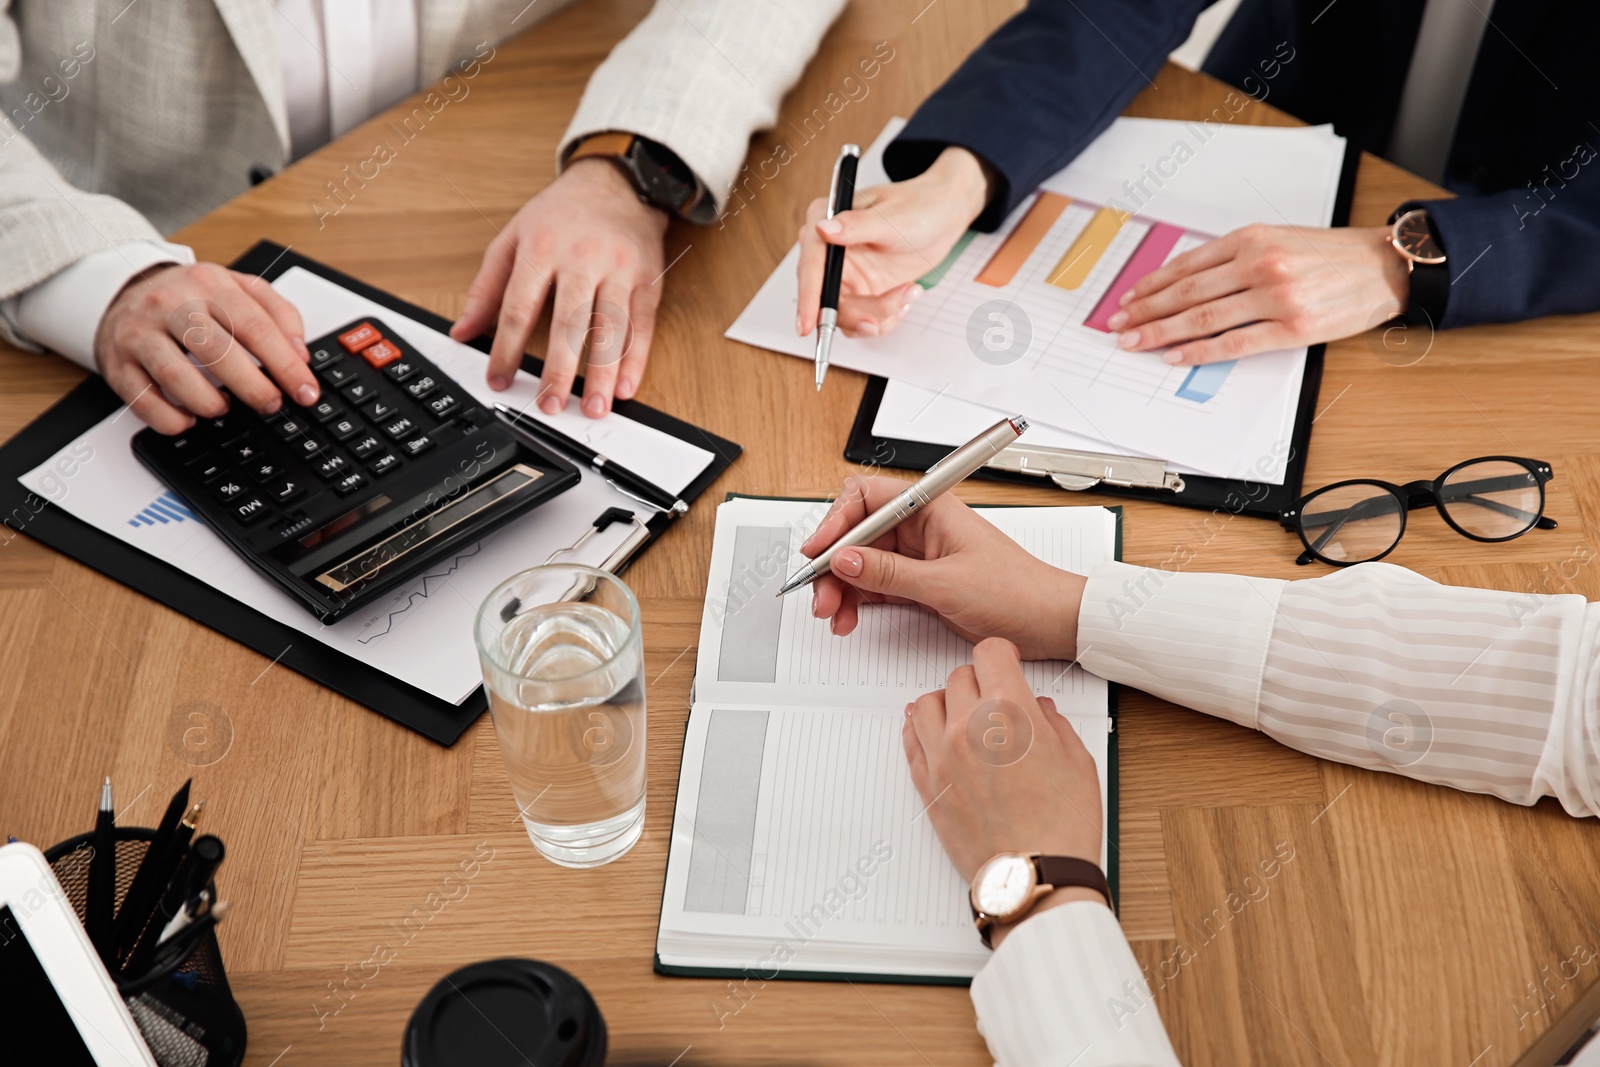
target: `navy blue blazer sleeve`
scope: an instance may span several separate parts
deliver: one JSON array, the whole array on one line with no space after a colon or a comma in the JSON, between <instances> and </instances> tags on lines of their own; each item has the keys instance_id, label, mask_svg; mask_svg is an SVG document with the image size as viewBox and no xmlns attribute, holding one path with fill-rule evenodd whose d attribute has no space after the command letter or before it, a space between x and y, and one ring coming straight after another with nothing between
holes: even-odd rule
<instances>
[{"instance_id":1,"label":"navy blue blazer sleeve","mask_svg":"<svg viewBox=\"0 0 1600 1067\"><path fill-rule=\"evenodd\" d=\"M1600 311L1600 139L1575 135L1570 156L1545 167L1540 184L1488 195L1468 195L1446 200L1419 201L1406 205L1426 207L1446 254L1451 284L1441 327L1515 321L1547 315Z\"/></svg>"},{"instance_id":2,"label":"navy blue blazer sleeve","mask_svg":"<svg viewBox=\"0 0 1600 1067\"><path fill-rule=\"evenodd\" d=\"M992 191L989 205L974 223L976 230L992 231L1041 181L1068 164L1146 87L1172 51L1188 37L1197 16L1211 0L1030 0L1025 9L999 28L919 109L885 154L885 167L894 181L922 174L947 145L968 149L995 168L1002 187Z\"/></svg>"}]
</instances>

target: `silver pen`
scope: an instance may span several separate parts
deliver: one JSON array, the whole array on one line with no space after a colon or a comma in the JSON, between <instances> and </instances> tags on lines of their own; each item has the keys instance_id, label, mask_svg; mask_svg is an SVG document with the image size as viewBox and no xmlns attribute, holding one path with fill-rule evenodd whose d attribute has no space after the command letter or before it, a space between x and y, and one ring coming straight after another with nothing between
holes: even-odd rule
<instances>
[{"instance_id":1,"label":"silver pen","mask_svg":"<svg viewBox=\"0 0 1600 1067\"><path fill-rule=\"evenodd\" d=\"M846 249L841 245L829 244L826 253L814 358L816 388L820 392L827 372L832 341L837 327L839 297ZM827 219L851 209L860 151L857 144L844 144L834 167L828 198Z\"/></svg>"},{"instance_id":2,"label":"silver pen","mask_svg":"<svg viewBox=\"0 0 1600 1067\"><path fill-rule=\"evenodd\" d=\"M789 577L778 592L780 597L815 580L831 571L834 554L842 548L869 545L974 473L1023 434L1028 427L1026 420L1019 415L1001 421L938 461L924 476L882 507L869 515L832 545Z\"/></svg>"}]
</instances>

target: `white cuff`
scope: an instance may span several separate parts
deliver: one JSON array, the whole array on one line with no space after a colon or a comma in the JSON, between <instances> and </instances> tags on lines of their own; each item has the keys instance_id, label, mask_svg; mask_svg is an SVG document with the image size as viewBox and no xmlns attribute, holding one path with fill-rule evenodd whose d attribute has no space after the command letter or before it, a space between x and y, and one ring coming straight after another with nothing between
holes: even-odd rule
<instances>
[{"instance_id":1,"label":"white cuff","mask_svg":"<svg viewBox=\"0 0 1600 1067\"><path fill-rule=\"evenodd\" d=\"M92 371L97 371L94 349L95 337L100 321L112 301L133 276L160 263L194 264L196 258L189 247L164 242L139 241L116 245L87 255L24 292L0 303L0 310L20 334Z\"/></svg>"},{"instance_id":2,"label":"white cuff","mask_svg":"<svg viewBox=\"0 0 1600 1067\"><path fill-rule=\"evenodd\" d=\"M979 1026L998 1067L1178 1067L1178 1062L1137 962L1112 911L1093 901L1077 901L1054 907L1022 922L1007 937L970 986Z\"/></svg>"},{"instance_id":3,"label":"white cuff","mask_svg":"<svg viewBox=\"0 0 1600 1067\"><path fill-rule=\"evenodd\" d=\"M1254 729L1265 659L1285 581L1234 575L1168 572L1107 561L1089 574L1079 614L1078 660L1090 673Z\"/></svg>"}]
</instances>

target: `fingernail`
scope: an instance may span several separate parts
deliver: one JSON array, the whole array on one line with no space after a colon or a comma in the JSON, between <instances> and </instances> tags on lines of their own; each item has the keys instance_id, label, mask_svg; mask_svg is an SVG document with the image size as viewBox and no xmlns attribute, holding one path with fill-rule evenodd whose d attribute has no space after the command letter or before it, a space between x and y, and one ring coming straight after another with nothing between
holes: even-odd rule
<instances>
[{"instance_id":1,"label":"fingernail","mask_svg":"<svg viewBox=\"0 0 1600 1067\"><path fill-rule=\"evenodd\" d=\"M852 550L844 550L835 555L832 569L839 572L848 577L859 577L863 568L863 558L860 553Z\"/></svg>"},{"instance_id":2,"label":"fingernail","mask_svg":"<svg viewBox=\"0 0 1600 1067\"><path fill-rule=\"evenodd\" d=\"M914 703L908 702L904 708L904 714L908 719L912 715L914 708Z\"/></svg>"},{"instance_id":3,"label":"fingernail","mask_svg":"<svg viewBox=\"0 0 1600 1067\"><path fill-rule=\"evenodd\" d=\"M1173 349L1164 354L1163 359L1169 364L1177 364L1182 362L1186 355L1182 350L1177 349Z\"/></svg>"},{"instance_id":4,"label":"fingernail","mask_svg":"<svg viewBox=\"0 0 1600 1067\"><path fill-rule=\"evenodd\" d=\"M843 226L837 219L826 219L820 220L817 225L818 230L823 233L829 235L836 235L842 232Z\"/></svg>"},{"instance_id":5,"label":"fingernail","mask_svg":"<svg viewBox=\"0 0 1600 1067\"><path fill-rule=\"evenodd\" d=\"M546 415L554 415L560 412L565 405L561 399L553 395L549 395L540 400L540 408Z\"/></svg>"},{"instance_id":6,"label":"fingernail","mask_svg":"<svg viewBox=\"0 0 1600 1067\"><path fill-rule=\"evenodd\" d=\"M1119 307L1124 306L1134 298L1134 293L1132 289L1129 289L1120 296L1118 302Z\"/></svg>"},{"instance_id":7,"label":"fingernail","mask_svg":"<svg viewBox=\"0 0 1600 1067\"><path fill-rule=\"evenodd\" d=\"M803 322L801 316L797 314L795 321L795 329L797 336L804 336Z\"/></svg>"},{"instance_id":8,"label":"fingernail","mask_svg":"<svg viewBox=\"0 0 1600 1067\"><path fill-rule=\"evenodd\" d=\"M920 284L913 283L909 288L905 298L906 305L908 306L920 299L924 291Z\"/></svg>"},{"instance_id":9,"label":"fingernail","mask_svg":"<svg viewBox=\"0 0 1600 1067\"><path fill-rule=\"evenodd\" d=\"M297 388L295 396L298 403L302 406L310 406L317 401L319 394L317 387L311 384L303 384Z\"/></svg>"},{"instance_id":10,"label":"fingernail","mask_svg":"<svg viewBox=\"0 0 1600 1067\"><path fill-rule=\"evenodd\" d=\"M1107 326L1114 331L1120 330L1127 324L1129 316L1125 311L1118 311L1111 316L1107 321Z\"/></svg>"},{"instance_id":11,"label":"fingernail","mask_svg":"<svg viewBox=\"0 0 1600 1067\"><path fill-rule=\"evenodd\" d=\"M1128 349L1134 348L1139 342L1140 338L1139 331L1135 330L1118 335L1118 344L1121 348Z\"/></svg>"},{"instance_id":12,"label":"fingernail","mask_svg":"<svg viewBox=\"0 0 1600 1067\"><path fill-rule=\"evenodd\" d=\"M820 590L813 586L813 597L811 607L812 615L817 617L820 594Z\"/></svg>"},{"instance_id":13,"label":"fingernail","mask_svg":"<svg viewBox=\"0 0 1600 1067\"><path fill-rule=\"evenodd\" d=\"M265 405L264 414L271 415L275 414L282 408L283 404L281 396L277 396L272 399Z\"/></svg>"},{"instance_id":14,"label":"fingernail","mask_svg":"<svg viewBox=\"0 0 1600 1067\"><path fill-rule=\"evenodd\" d=\"M498 374L491 374L489 377L489 388L498 393L502 390L511 388L511 383L505 380L505 378Z\"/></svg>"},{"instance_id":15,"label":"fingernail","mask_svg":"<svg viewBox=\"0 0 1600 1067\"><path fill-rule=\"evenodd\" d=\"M309 349L301 336L292 338L293 343L298 350L305 361L309 362L311 355Z\"/></svg>"},{"instance_id":16,"label":"fingernail","mask_svg":"<svg viewBox=\"0 0 1600 1067\"><path fill-rule=\"evenodd\" d=\"M618 379L616 391L617 399L626 400L632 398L635 392L635 386L631 379L624 377Z\"/></svg>"},{"instance_id":17,"label":"fingernail","mask_svg":"<svg viewBox=\"0 0 1600 1067\"><path fill-rule=\"evenodd\" d=\"M603 416L607 408L606 399L603 395L597 394L584 399L583 408L588 417L595 418Z\"/></svg>"},{"instance_id":18,"label":"fingernail","mask_svg":"<svg viewBox=\"0 0 1600 1067\"><path fill-rule=\"evenodd\" d=\"M874 337L879 336L880 332L878 325L874 320L866 320L859 324L856 331L860 336L867 337Z\"/></svg>"}]
</instances>

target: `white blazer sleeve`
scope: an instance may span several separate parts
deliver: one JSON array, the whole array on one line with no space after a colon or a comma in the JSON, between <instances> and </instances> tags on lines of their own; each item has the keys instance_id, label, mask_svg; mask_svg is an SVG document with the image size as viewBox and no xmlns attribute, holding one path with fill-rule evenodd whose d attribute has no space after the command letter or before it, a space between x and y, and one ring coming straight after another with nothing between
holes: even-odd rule
<instances>
[{"instance_id":1,"label":"white blazer sleeve","mask_svg":"<svg viewBox=\"0 0 1600 1067\"><path fill-rule=\"evenodd\" d=\"M1054 907L1028 919L1011 931L973 983L970 991L981 1031L998 1067L1178 1067L1178 1061L1138 965L1113 913L1102 904L1083 900Z\"/></svg>"},{"instance_id":2,"label":"white blazer sleeve","mask_svg":"<svg viewBox=\"0 0 1600 1067\"><path fill-rule=\"evenodd\" d=\"M1600 815L1600 610L1577 595L1547 595L1442 586L1401 567L1371 562L1313 579L1292 582L1209 574L1178 574L1107 562L1090 573L1079 614L1079 657L1096 674L1265 732L1289 746L1324 758L1529 804L1553 795L1574 815Z\"/></svg>"},{"instance_id":3,"label":"white blazer sleeve","mask_svg":"<svg viewBox=\"0 0 1600 1067\"><path fill-rule=\"evenodd\" d=\"M578 140L595 132L626 131L663 144L679 156L714 195L719 213L725 208L754 133L774 125L782 98L798 79L846 0L658 0L652 10L595 71L558 151L562 162Z\"/></svg>"}]
</instances>

